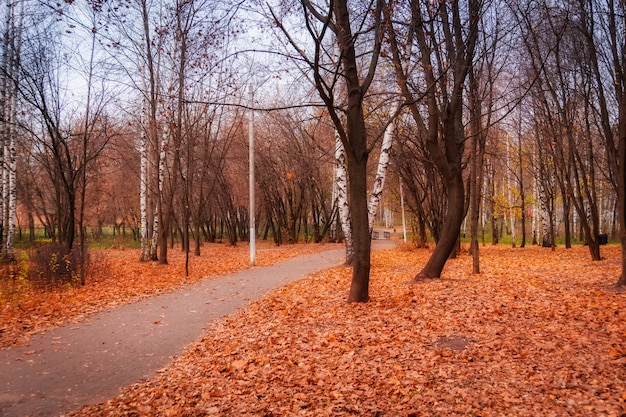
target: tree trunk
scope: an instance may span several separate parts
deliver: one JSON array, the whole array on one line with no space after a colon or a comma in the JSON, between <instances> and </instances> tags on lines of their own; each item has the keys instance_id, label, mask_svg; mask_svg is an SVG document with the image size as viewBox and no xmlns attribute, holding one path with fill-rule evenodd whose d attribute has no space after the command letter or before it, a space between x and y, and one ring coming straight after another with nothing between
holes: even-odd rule
<instances>
[{"instance_id":1,"label":"tree trunk","mask_svg":"<svg viewBox=\"0 0 626 417\"><path fill-rule=\"evenodd\" d=\"M426 222L423 216L419 215L417 220L418 224L419 236L419 245L417 245L421 248L427 248L428 246L428 239L426 231Z\"/></svg>"},{"instance_id":2,"label":"tree trunk","mask_svg":"<svg viewBox=\"0 0 626 417\"><path fill-rule=\"evenodd\" d=\"M159 185L158 190L158 215L159 221L158 242L159 252L158 263L164 265L168 264L167 253L168 255L168 237L170 232L171 222L170 224L172 208L171 209L172 202L170 198L165 202L164 187L166 150L169 140L170 126L170 122L166 116L160 145L160 149L158 163L158 181Z\"/></svg>"},{"instance_id":3,"label":"tree trunk","mask_svg":"<svg viewBox=\"0 0 626 417\"><path fill-rule=\"evenodd\" d=\"M366 180L367 174L367 158L364 154L361 158L349 157L348 162L348 167L350 178L349 188L351 205L351 225L354 251L352 261L353 271L351 285L347 302L365 302L369 300L369 285L371 240L368 223L367 190Z\"/></svg>"},{"instance_id":4,"label":"tree trunk","mask_svg":"<svg viewBox=\"0 0 626 417\"><path fill-rule=\"evenodd\" d=\"M471 139L470 170L470 186L469 190L470 194L470 207L469 211L470 221L470 250L472 257L472 274L480 274L480 261L478 239L479 207L479 199L480 195L477 176L478 164L477 146L478 144L478 132L474 131Z\"/></svg>"},{"instance_id":5,"label":"tree trunk","mask_svg":"<svg viewBox=\"0 0 626 417\"><path fill-rule=\"evenodd\" d=\"M618 286L626 286L626 91L621 96L621 100L619 104L619 127L618 132L619 138L618 153L619 157L618 196L618 208L622 251L622 273L617 283ZM623 64L626 66L626 62Z\"/></svg>"},{"instance_id":6,"label":"tree trunk","mask_svg":"<svg viewBox=\"0 0 626 417\"><path fill-rule=\"evenodd\" d=\"M517 150L519 159L519 188L522 217L520 218L521 222L522 232L522 240L520 243L520 248L526 247L526 195L524 191L524 172L522 156L522 136L521 131L518 135L518 141L519 149Z\"/></svg>"},{"instance_id":7,"label":"tree trunk","mask_svg":"<svg viewBox=\"0 0 626 417\"><path fill-rule=\"evenodd\" d=\"M482 101L479 95L479 83L473 69L469 73L470 86L469 95L471 140L469 186L470 198L469 210L470 224L470 252L472 256L472 274L480 274L480 256L478 240L479 222L482 193L481 193L484 175L484 169L483 169L486 139L485 137L486 133L483 128L482 111Z\"/></svg>"},{"instance_id":8,"label":"tree trunk","mask_svg":"<svg viewBox=\"0 0 626 417\"><path fill-rule=\"evenodd\" d=\"M29 238L29 242L32 246L34 244L36 240L35 233L35 226L34 217L31 211L29 211L28 214L28 218Z\"/></svg>"},{"instance_id":9,"label":"tree trunk","mask_svg":"<svg viewBox=\"0 0 626 417\"><path fill-rule=\"evenodd\" d=\"M200 255L201 257L201 240L200 223L198 219L194 224L194 234L195 240L194 255L199 257Z\"/></svg>"},{"instance_id":10,"label":"tree trunk","mask_svg":"<svg viewBox=\"0 0 626 417\"><path fill-rule=\"evenodd\" d=\"M16 135L12 128L8 128L9 133L8 144L6 148L7 153L4 154L4 164L8 173L7 193L8 197L7 201L8 205L6 222L4 226L7 232L4 244L4 258L10 260L14 260L14 240L16 220L17 202L17 188L16 165L17 156L16 141ZM16 102L15 94L11 94L9 102L10 114L9 113L10 120L15 120Z\"/></svg>"},{"instance_id":11,"label":"tree trunk","mask_svg":"<svg viewBox=\"0 0 626 417\"><path fill-rule=\"evenodd\" d=\"M385 128L376 176L369 202L369 218L368 222L370 234L372 233L375 219L375 215L379 205L381 195L383 191L388 166L394 138L395 120L394 120ZM399 104L396 103L392 106L390 114L395 115L399 109Z\"/></svg>"},{"instance_id":12,"label":"tree trunk","mask_svg":"<svg viewBox=\"0 0 626 417\"><path fill-rule=\"evenodd\" d=\"M426 278L439 278L449 256L457 242L463 217L464 199L465 201L463 180L460 169L450 180L445 182L448 195L448 205L444 222L441 232L440 238L429 260L421 271L415 279Z\"/></svg>"},{"instance_id":13,"label":"tree trunk","mask_svg":"<svg viewBox=\"0 0 626 417\"><path fill-rule=\"evenodd\" d=\"M339 208L339 220L344 237L345 247L346 253L345 264L349 266L353 264L354 252L354 247L351 224L350 207L348 200L348 180L348 173L346 169L346 154L345 149L338 134L336 140L335 161L336 159L336 183L335 181L337 205Z\"/></svg>"},{"instance_id":14,"label":"tree trunk","mask_svg":"<svg viewBox=\"0 0 626 417\"><path fill-rule=\"evenodd\" d=\"M571 242L571 227L570 223L571 203L570 198L566 195L562 195L563 203L563 217L565 240L565 247L569 249L572 247Z\"/></svg>"},{"instance_id":15,"label":"tree trunk","mask_svg":"<svg viewBox=\"0 0 626 417\"><path fill-rule=\"evenodd\" d=\"M506 154L507 164L508 169L507 172L507 194L509 213L509 224L512 240L512 247L515 248L516 246L516 219L515 210L514 199L512 191L512 183L511 148L510 139L507 134Z\"/></svg>"},{"instance_id":16,"label":"tree trunk","mask_svg":"<svg viewBox=\"0 0 626 417\"><path fill-rule=\"evenodd\" d=\"M468 12L471 17L464 28L460 18L460 7L458 2L442 3L436 10L424 5L419 1L412 1L412 34L419 49L421 71L428 89L418 98L415 91L410 91L405 60L401 53L397 35L393 28L393 20L388 13L386 22L397 83L416 123L419 132L425 140L432 161L443 178L447 194L447 204L445 218L440 237L430 259L416 278L438 278L446 262L457 242L464 213L465 198L461 163L464 143L463 100L464 83L471 67L478 34L478 25L481 6L479 2L468 1ZM423 101L427 104L427 118L424 111L418 108L416 103Z\"/></svg>"},{"instance_id":17,"label":"tree trunk","mask_svg":"<svg viewBox=\"0 0 626 417\"><path fill-rule=\"evenodd\" d=\"M117 239L118 249L122 250L124 248L123 241L123 237L121 231L122 225L121 223L117 223L116 222L114 231L115 229L117 232Z\"/></svg>"},{"instance_id":18,"label":"tree trunk","mask_svg":"<svg viewBox=\"0 0 626 417\"><path fill-rule=\"evenodd\" d=\"M141 235L141 250L140 261L144 262L149 259L150 249L148 237L149 230L148 229L148 190L147 183L148 179L147 130L147 123L148 118L146 114L147 112L146 100L143 97L141 111L142 123L139 128L140 128L140 213ZM141 74L143 79L143 70Z\"/></svg>"},{"instance_id":19,"label":"tree trunk","mask_svg":"<svg viewBox=\"0 0 626 417\"><path fill-rule=\"evenodd\" d=\"M158 261L158 254L159 238L159 234L161 211L161 198L160 193L155 195L156 199L156 203L154 206L152 232L150 250L150 259L153 261Z\"/></svg>"},{"instance_id":20,"label":"tree trunk","mask_svg":"<svg viewBox=\"0 0 626 417\"><path fill-rule=\"evenodd\" d=\"M376 54L368 73L368 79L361 85L358 71L355 41L351 31L351 24L347 0L333 2L333 10L337 27L336 37L340 52L342 66L345 79L345 90L347 94L346 127L341 138L345 149L349 178L348 182L352 236L354 251L352 279L347 302L369 302L369 287L371 239L368 224L367 189L367 164L368 156L367 137L363 107L364 94L368 87L375 70ZM381 40L376 39L377 46Z\"/></svg>"}]
</instances>

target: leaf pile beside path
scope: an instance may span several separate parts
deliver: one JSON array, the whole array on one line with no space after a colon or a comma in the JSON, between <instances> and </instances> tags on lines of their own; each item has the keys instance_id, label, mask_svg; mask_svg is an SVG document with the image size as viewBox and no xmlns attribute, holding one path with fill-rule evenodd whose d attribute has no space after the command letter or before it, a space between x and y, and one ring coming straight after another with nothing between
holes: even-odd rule
<instances>
[{"instance_id":1,"label":"leaf pile beside path","mask_svg":"<svg viewBox=\"0 0 626 417\"><path fill-rule=\"evenodd\" d=\"M220 244L205 244L202 249L200 258L190 254L190 277L185 277L184 263L185 259L184 252L177 250L170 250L168 254L168 265L159 265L155 262L139 262L140 250L123 249L90 250L90 256L97 261L84 286L67 286L51 289L42 289L30 288L7 301L0 298L0 347L8 346L27 342L30 335L41 332L54 326L80 321L104 309L136 301L143 298L174 290L184 284L240 271L249 268L249 246L244 244L234 247L230 247ZM279 247L262 241L257 243L258 247L255 265L262 266L273 264L300 255L338 248L339 244L308 244L286 245Z\"/></svg>"},{"instance_id":2,"label":"leaf pile beside path","mask_svg":"<svg viewBox=\"0 0 626 417\"><path fill-rule=\"evenodd\" d=\"M536 247L521 249L481 247L483 275L468 275L472 259L466 255L448 262L442 279L412 284L406 283L418 272L430 253L424 250L412 252L393 250L375 252L373 258L370 304L345 304L350 275L349 268L331 268L275 291L272 295L214 325L203 339L151 380L126 388L118 398L76 412L74 416L134 416L138 415L183 416L500 416L560 416L567 415L620 416L626 412L626 294L612 286L619 274L620 248L604 248L605 261L591 262L584 248L548 250Z\"/></svg>"}]
</instances>

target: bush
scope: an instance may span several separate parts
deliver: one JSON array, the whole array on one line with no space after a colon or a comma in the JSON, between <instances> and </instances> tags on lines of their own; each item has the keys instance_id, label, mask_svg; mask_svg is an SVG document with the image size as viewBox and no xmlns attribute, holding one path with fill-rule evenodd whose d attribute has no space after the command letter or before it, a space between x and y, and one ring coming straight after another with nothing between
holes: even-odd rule
<instances>
[{"instance_id":1,"label":"bush","mask_svg":"<svg viewBox=\"0 0 626 417\"><path fill-rule=\"evenodd\" d=\"M0 262L0 309L7 302L19 299L25 294L29 293L32 286L28 278L29 265L28 261L28 257L26 253L22 252L19 257L12 261L4 261Z\"/></svg>"},{"instance_id":2,"label":"bush","mask_svg":"<svg viewBox=\"0 0 626 417\"><path fill-rule=\"evenodd\" d=\"M76 285L80 284L80 248L76 248L69 250L66 246L56 243L51 243L31 250L29 255L30 259L30 266L28 275L29 279L34 286L43 286ZM87 251L85 255L85 265L89 265L89 252Z\"/></svg>"}]
</instances>

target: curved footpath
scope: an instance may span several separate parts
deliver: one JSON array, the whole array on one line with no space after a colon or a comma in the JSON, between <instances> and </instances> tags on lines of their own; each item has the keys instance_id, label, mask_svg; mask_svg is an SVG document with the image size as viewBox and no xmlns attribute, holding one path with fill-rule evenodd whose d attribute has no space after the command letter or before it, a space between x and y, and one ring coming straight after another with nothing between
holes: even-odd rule
<instances>
[{"instance_id":1,"label":"curved footpath","mask_svg":"<svg viewBox=\"0 0 626 417\"><path fill-rule=\"evenodd\" d=\"M85 405L104 401L117 395L121 388L154 376L157 370L167 365L175 355L181 354L188 345L201 337L210 323L247 305L250 301L260 299L271 290L324 268L341 264L345 250L338 249L296 258L266 267L256 267L234 274L186 286L176 291L102 312L81 323L62 326L32 337L28 346L13 347L0 350L0 417L57 416ZM373 249L394 247L391 240L373 240Z\"/></svg>"}]
</instances>

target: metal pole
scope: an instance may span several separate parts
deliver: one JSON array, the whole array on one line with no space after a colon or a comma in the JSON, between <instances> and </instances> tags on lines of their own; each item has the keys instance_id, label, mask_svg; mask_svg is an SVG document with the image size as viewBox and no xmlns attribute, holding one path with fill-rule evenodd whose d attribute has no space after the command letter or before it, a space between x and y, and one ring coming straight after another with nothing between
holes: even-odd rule
<instances>
[{"instance_id":1,"label":"metal pole","mask_svg":"<svg viewBox=\"0 0 626 417\"><path fill-rule=\"evenodd\" d=\"M249 128L249 214L250 232L249 236L250 242L250 267L255 265L256 242L255 219L255 184L254 161L254 92L253 87L250 83L249 87L250 103Z\"/></svg>"}]
</instances>

